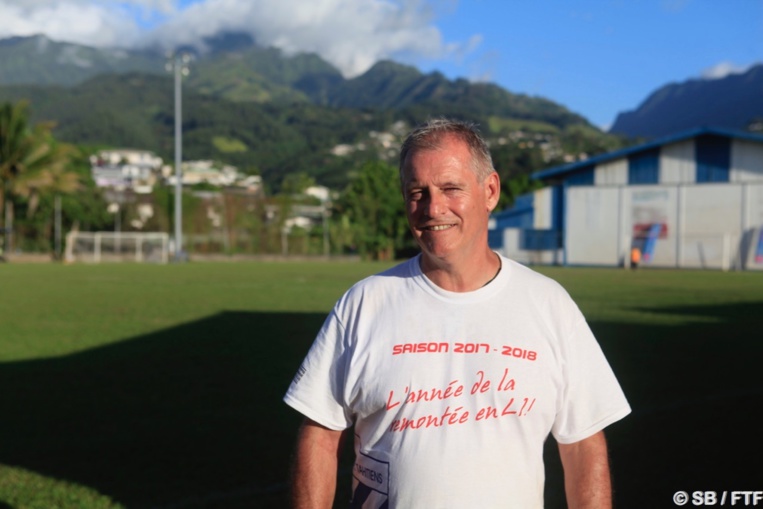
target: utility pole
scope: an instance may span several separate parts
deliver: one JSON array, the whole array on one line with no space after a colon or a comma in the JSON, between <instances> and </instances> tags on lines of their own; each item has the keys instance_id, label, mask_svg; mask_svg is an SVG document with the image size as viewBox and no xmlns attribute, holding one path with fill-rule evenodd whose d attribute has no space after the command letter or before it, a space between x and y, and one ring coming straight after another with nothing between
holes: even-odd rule
<instances>
[{"instance_id":1,"label":"utility pole","mask_svg":"<svg viewBox=\"0 0 763 509\"><path fill-rule=\"evenodd\" d=\"M172 56L172 61L167 64L167 69L174 71L175 124L175 208L174 212L175 222L175 262L181 262L186 260L186 254L183 249L182 228L182 118L182 76L187 76L189 72L188 64L191 58L190 54L183 52L175 52Z\"/></svg>"}]
</instances>

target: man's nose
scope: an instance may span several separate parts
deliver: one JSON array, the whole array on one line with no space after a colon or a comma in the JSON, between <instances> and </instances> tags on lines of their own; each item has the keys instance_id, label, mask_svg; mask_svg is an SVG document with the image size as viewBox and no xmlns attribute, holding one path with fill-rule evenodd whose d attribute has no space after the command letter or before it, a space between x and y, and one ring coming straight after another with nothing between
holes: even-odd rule
<instances>
[{"instance_id":1,"label":"man's nose","mask_svg":"<svg viewBox=\"0 0 763 509\"><path fill-rule=\"evenodd\" d=\"M427 203L427 215L430 217L436 217L443 214L446 209L445 202L445 198L439 193L430 193Z\"/></svg>"}]
</instances>

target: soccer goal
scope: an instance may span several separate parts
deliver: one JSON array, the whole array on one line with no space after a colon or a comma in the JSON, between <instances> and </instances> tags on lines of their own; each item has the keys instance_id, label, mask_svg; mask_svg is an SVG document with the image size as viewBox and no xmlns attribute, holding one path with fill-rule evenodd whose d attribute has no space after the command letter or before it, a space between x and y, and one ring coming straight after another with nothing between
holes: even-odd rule
<instances>
[{"instance_id":1,"label":"soccer goal","mask_svg":"<svg viewBox=\"0 0 763 509\"><path fill-rule=\"evenodd\" d=\"M66 261L91 263L114 262L168 263L169 235L163 232L81 232L76 231L67 233L66 244Z\"/></svg>"}]
</instances>

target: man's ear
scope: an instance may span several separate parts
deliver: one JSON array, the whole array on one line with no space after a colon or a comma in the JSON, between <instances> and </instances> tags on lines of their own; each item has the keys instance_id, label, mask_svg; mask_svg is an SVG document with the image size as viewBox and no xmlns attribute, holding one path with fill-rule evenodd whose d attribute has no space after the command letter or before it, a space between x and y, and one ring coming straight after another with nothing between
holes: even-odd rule
<instances>
[{"instance_id":1,"label":"man's ear","mask_svg":"<svg viewBox=\"0 0 763 509\"><path fill-rule=\"evenodd\" d=\"M500 197L500 179L497 173L494 171L485 178L484 187L486 195L486 200L488 212L492 212L497 205Z\"/></svg>"}]
</instances>

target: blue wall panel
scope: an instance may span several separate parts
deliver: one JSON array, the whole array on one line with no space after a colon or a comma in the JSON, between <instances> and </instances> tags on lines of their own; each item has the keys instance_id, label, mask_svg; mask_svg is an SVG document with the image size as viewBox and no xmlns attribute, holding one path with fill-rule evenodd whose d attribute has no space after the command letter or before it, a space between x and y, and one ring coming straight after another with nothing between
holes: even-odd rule
<instances>
[{"instance_id":1,"label":"blue wall panel","mask_svg":"<svg viewBox=\"0 0 763 509\"><path fill-rule=\"evenodd\" d=\"M495 228L488 231L488 243L491 248L496 249L503 247L503 230L507 228L532 228L534 223L534 197L533 193L529 193L516 198L514 205L510 208L494 214L491 216L495 223Z\"/></svg>"},{"instance_id":2,"label":"blue wall panel","mask_svg":"<svg viewBox=\"0 0 763 509\"><path fill-rule=\"evenodd\" d=\"M565 178L565 184L569 186L575 186L594 185L594 166L590 166L576 172Z\"/></svg>"},{"instance_id":3,"label":"blue wall panel","mask_svg":"<svg viewBox=\"0 0 763 509\"><path fill-rule=\"evenodd\" d=\"M565 196L564 187L560 185L557 185L552 188L552 229L557 230L563 230L564 222L564 214Z\"/></svg>"},{"instance_id":4,"label":"blue wall panel","mask_svg":"<svg viewBox=\"0 0 763 509\"><path fill-rule=\"evenodd\" d=\"M710 182L728 182L731 156L731 139L717 136L700 136L695 139L695 155L697 167L696 174L696 181L699 183Z\"/></svg>"},{"instance_id":5,"label":"blue wall panel","mask_svg":"<svg viewBox=\"0 0 763 509\"><path fill-rule=\"evenodd\" d=\"M659 183L659 159L660 153L659 149L653 149L633 154L628 157L628 184L655 184Z\"/></svg>"}]
</instances>

